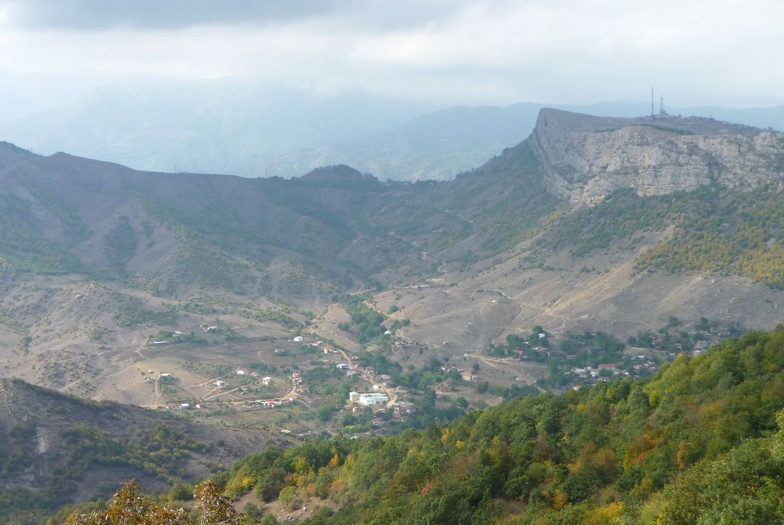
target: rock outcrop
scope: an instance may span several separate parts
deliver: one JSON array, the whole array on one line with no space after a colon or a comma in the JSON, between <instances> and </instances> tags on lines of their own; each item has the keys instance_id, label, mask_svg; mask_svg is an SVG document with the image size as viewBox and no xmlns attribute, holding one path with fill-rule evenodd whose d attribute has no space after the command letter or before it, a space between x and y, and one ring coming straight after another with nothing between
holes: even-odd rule
<instances>
[{"instance_id":1,"label":"rock outcrop","mask_svg":"<svg viewBox=\"0 0 784 525\"><path fill-rule=\"evenodd\" d=\"M540 113L536 127L529 141L542 166L545 186L549 192L573 202L591 205L598 203L616 189L632 188L640 195L659 195L680 191L686 191L714 182L735 189L753 188L765 184L781 185L784 180L784 134L697 117L682 118L663 115L630 119L597 117L544 108Z\"/></svg>"}]
</instances>

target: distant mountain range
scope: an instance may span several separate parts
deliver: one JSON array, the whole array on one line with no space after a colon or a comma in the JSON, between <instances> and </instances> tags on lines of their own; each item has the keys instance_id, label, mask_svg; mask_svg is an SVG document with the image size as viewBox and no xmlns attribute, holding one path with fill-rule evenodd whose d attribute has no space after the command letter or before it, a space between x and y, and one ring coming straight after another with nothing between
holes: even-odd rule
<instances>
[{"instance_id":1,"label":"distant mountain range","mask_svg":"<svg viewBox=\"0 0 784 525\"><path fill-rule=\"evenodd\" d=\"M194 85L125 85L99 89L78 104L0 127L0 138L42 154L64 151L72 154L119 163L137 169L150 171L234 174L247 177L281 176L286 178L299 176L321 166L345 163L382 180L444 180L478 166L527 137L533 129L542 104L520 103L505 107L454 107L439 109L355 93L332 97L320 97L293 90L283 91L255 85L205 83ZM710 117L765 128L784 129L784 106L772 108L733 109L713 107L667 108L670 114ZM651 112L647 103L608 103L583 105L553 105L549 107L601 116L637 117Z\"/></svg>"}]
</instances>

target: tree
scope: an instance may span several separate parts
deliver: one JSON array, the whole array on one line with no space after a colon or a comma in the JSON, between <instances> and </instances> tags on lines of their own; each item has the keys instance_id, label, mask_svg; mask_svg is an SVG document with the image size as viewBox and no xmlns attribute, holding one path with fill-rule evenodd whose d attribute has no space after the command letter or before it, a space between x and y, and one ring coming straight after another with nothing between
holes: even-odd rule
<instances>
[{"instance_id":1,"label":"tree","mask_svg":"<svg viewBox=\"0 0 784 525\"><path fill-rule=\"evenodd\" d=\"M199 511L199 516L198 525L210 525L218 523L222 523L235 525L239 523L239 516L228 497L222 494L217 484L210 480L198 484L193 496L197 499L196 507Z\"/></svg>"},{"instance_id":2,"label":"tree","mask_svg":"<svg viewBox=\"0 0 784 525\"><path fill-rule=\"evenodd\" d=\"M150 502L141 493L141 487L134 479L127 483L115 494L106 511L102 513L96 512L90 515L81 514L69 516L67 523L71 525L142 525L149 524L154 525L161 524L186 525L191 523L185 510L181 508L176 510L168 507L163 507Z\"/></svg>"},{"instance_id":3,"label":"tree","mask_svg":"<svg viewBox=\"0 0 784 525\"><path fill-rule=\"evenodd\" d=\"M243 523L253 524L260 523L264 515L263 511L257 505L252 502L247 502L243 508L243 513L245 517Z\"/></svg>"},{"instance_id":4,"label":"tree","mask_svg":"<svg viewBox=\"0 0 784 525\"><path fill-rule=\"evenodd\" d=\"M72 525L194 525L184 508L175 509L153 503L142 494L141 487L135 480L130 480L113 497L106 511L89 514L75 514L68 517L67 524ZM238 525L240 516L231 504L231 500L227 496L223 495L215 482L209 480L199 484L194 491L198 511L196 525L213 525L217 524Z\"/></svg>"},{"instance_id":5,"label":"tree","mask_svg":"<svg viewBox=\"0 0 784 525\"><path fill-rule=\"evenodd\" d=\"M323 405L316 410L316 414L319 419L323 421L328 421L331 417L331 409L329 406Z\"/></svg>"}]
</instances>

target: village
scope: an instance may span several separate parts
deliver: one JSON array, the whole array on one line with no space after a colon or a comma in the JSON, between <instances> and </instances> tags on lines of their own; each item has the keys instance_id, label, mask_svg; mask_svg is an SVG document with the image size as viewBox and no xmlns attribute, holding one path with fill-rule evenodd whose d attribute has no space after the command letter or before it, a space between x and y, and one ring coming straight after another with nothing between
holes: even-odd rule
<instances>
[{"instance_id":1,"label":"village","mask_svg":"<svg viewBox=\"0 0 784 525\"><path fill-rule=\"evenodd\" d=\"M396 432L408 426L422 427L432 420L456 417L470 409L490 406L519 395L534 395L548 391L556 393L622 377L639 378L654 374L661 365L683 351L696 356L710 346L734 335L740 328L726 323L704 320L693 327L682 327L673 317L665 328L640 332L624 344L608 334L593 332L561 335L558 339L541 327L534 327L528 335L508 335L505 345L492 345L481 351L462 350L445 341L437 353L422 343L400 337L386 328L380 337L388 342L369 351L357 343L350 332L329 326L310 331L292 331L283 329L263 335L240 332L240 326L230 326L218 319L197 325L200 336L184 328L151 336L138 354L143 358L136 364L148 391L146 407L179 412L183 417L213 420L220 424L272 430L286 437L305 439L315 434L324 437L342 433L355 436Z\"/></svg>"},{"instance_id":2,"label":"village","mask_svg":"<svg viewBox=\"0 0 784 525\"><path fill-rule=\"evenodd\" d=\"M341 415L369 416L370 427L377 430L389 422L402 422L419 410L406 389L392 384L390 374L376 373L375 367L358 364L359 356L322 340L297 335L286 339L232 345L233 349L266 348L250 352L261 363L247 363L241 367L224 364L209 366L202 360L175 363L176 372L149 368L142 372L142 382L153 390L154 397L163 402L145 405L160 410L182 411L182 416L219 418L231 424L259 424L278 427L282 435L305 438L317 425L309 424L309 420L317 421L323 429L325 421ZM157 358L165 354L190 355L195 347L181 343L182 330L170 332L167 338L155 338L148 341L145 348L154 349ZM200 327L205 333L220 334L220 326L204 324ZM242 361L247 352L233 352L234 358L220 361ZM204 378L202 374L219 371L219 375ZM345 393L339 400L335 397L338 391ZM289 417L296 413L299 417Z\"/></svg>"}]
</instances>

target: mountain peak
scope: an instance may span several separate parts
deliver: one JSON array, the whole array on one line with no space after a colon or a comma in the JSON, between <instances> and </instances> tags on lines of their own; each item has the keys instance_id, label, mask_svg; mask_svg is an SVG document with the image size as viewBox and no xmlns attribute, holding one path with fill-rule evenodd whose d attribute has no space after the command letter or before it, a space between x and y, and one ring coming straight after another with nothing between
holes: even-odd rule
<instances>
[{"instance_id":1,"label":"mountain peak","mask_svg":"<svg viewBox=\"0 0 784 525\"><path fill-rule=\"evenodd\" d=\"M595 204L617 189L632 188L640 195L657 195L690 190L715 182L731 188L744 189L781 181L781 168L784 164L784 135L747 126L723 122L710 118L661 115L631 118L599 117L551 109L542 109L529 141L543 168L545 185L549 192L572 201L591 205Z\"/></svg>"},{"instance_id":2,"label":"mountain peak","mask_svg":"<svg viewBox=\"0 0 784 525\"><path fill-rule=\"evenodd\" d=\"M665 114L659 114L631 118L623 117L605 117L578 113L550 108L544 108L539 112L536 127L544 126L554 128L559 131L573 133L611 131L634 126L645 126L660 130L691 135L720 135L753 134L760 133L761 129L751 126L731 123L705 117L684 117Z\"/></svg>"},{"instance_id":3,"label":"mountain peak","mask_svg":"<svg viewBox=\"0 0 784 525\"><path fill-rule=\"evenodd\" d=\"M310 172L300 177L301 180L314 181L359 181L363 179L363 174L354 168L344 164L340 164L316 168Z\"/></svg>"}]
</instances>

